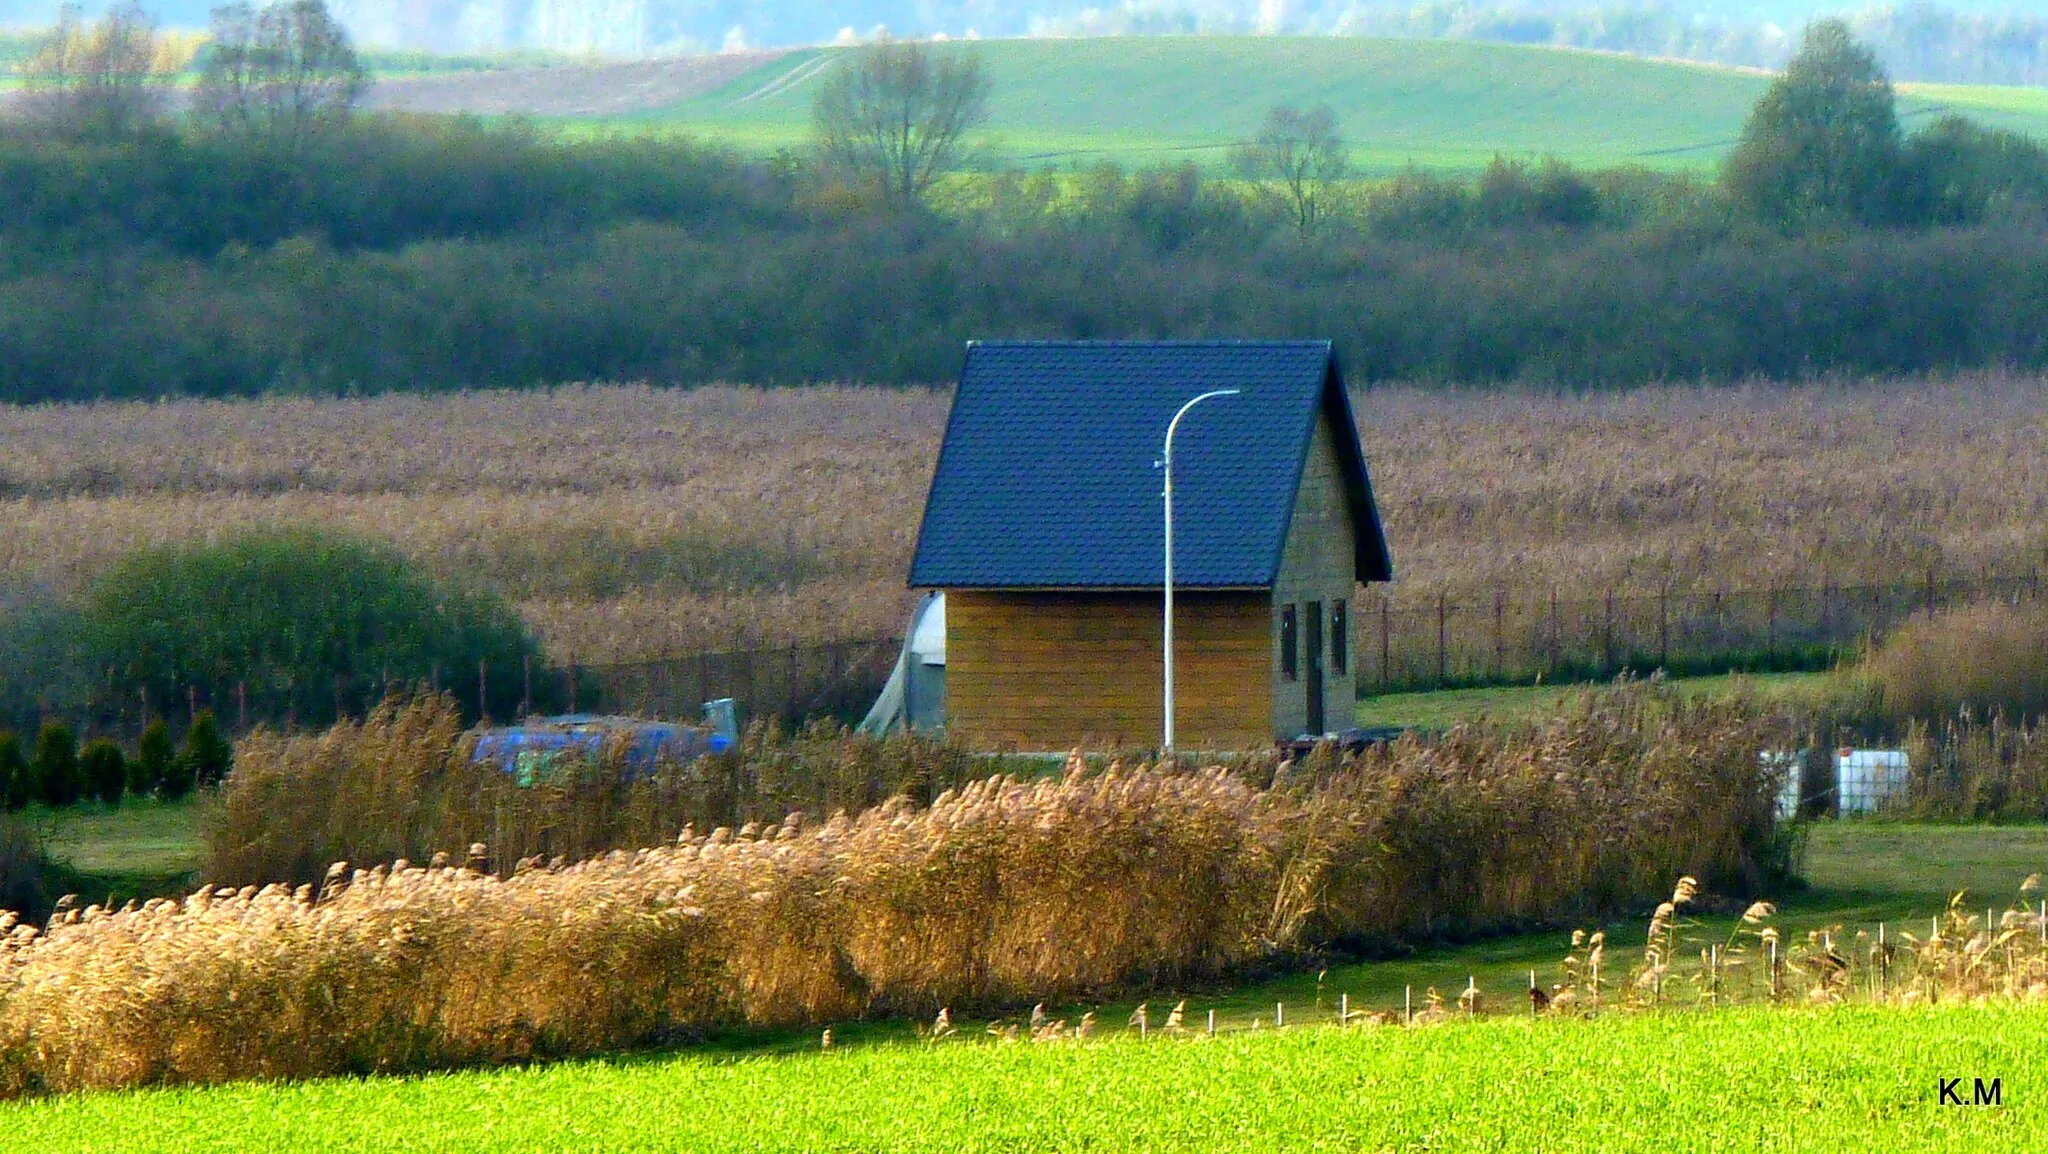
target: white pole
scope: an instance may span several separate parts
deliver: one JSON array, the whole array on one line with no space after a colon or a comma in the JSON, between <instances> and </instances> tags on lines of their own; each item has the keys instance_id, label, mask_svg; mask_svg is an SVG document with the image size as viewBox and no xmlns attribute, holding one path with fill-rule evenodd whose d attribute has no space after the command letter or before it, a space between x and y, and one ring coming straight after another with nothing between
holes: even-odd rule
<instances>
[{"instance_id":1,"label":"white pole","mask_svg":"<svg viewBox=\"0 0 2048 1154\"><path fill-rule=\"evenodd\" d=\"M1174 588L1173 553L1172 456L1174 434L1182 418L1199 403L1213 397L1239 395L1240 389L1223 389L1203 393L1186 402L1177 412L1171 421L1165 436L1162 460L1164 475L1163 670L1163 722L1162 757L1170 753L1174 745L1174 664L1173 609Z\"/></svg>"}]
</instances>

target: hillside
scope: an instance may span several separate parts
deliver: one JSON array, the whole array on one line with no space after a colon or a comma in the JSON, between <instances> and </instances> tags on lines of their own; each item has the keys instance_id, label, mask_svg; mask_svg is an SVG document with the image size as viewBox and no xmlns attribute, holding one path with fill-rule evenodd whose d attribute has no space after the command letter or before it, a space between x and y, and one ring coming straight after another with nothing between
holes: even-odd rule
<instances>
[{"instance_id":1,"label":"hillside","mask_svg":"<svg viewBox=\"0 0 2048 1154\"><path fill-rule=\"evenodd\" d=\"M1071 40L1010 40L940 46L942 51L979 51L995 85L989 125L977 140L983 163L1060 164L1106 158L1137 165L1185 159L1213 165L1275 104L1329 104L1337 111L1362 169L1384 173L1410 164L1463 170L1482 166L1495 154L1553 154L1580 164L1690 168L1711 164L1731 142L1769 78L1762 73L1571 50L1458 42L1338 38L1160 37ZM523 108L537 115L593 125L664 125L719 138L759 153L803 143L808 138L811 98L835 51L812 49L766 57L724 83L665 104L654 85L644 100L613 100L586 89L565 100L547 100L577 69L552 69ZM1946 85L1902 88L1901 110L1909 127L1950 109L1995 125L2048 135L2048 90ZM503 101L483 95L520 89L500 73L478 75L473 109L505 111ZM460 77L436 80L436 108L464 106ZM388 85L377 102L405 104Z\"/></svg>"}]
</instances>

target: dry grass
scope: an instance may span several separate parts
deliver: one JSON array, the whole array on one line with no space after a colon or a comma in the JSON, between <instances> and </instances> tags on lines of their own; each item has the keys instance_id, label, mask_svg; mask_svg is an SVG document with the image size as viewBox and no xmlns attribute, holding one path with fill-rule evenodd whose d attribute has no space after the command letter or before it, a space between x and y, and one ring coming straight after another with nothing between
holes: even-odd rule
<instances>
[{"instance_id":1,"label":"dry grass","mask_svg":"<svg viewBox=\"0 0 2048 1154\"><path fill-rule=\"evenodd\" d=\"M556 652L587 663L750 644L881 634L900 628L908 603L902 585L948 404L945 393L852 388L656 390L610 386L545 392L0 409L0 436L11 446L0 483L0 582L71 588L126 548L251 523L315 520L391 540L438 571L479 579L514 599ZM1375 389L1357 403L1399 575L1397 602L1422 605L1441 590L1477 606L1502 586L1521 597L1637 591L1914 580L1933 565L1948 573L2027 572L2048 558L2048 388L2038 378L1980 377L1948 382L1862 382L1831 387L1649 390L1599 397Z\"/></svg>"},{"instance_id":2,"label":"dry grass","mask_svg":"<svg viewBox=\"0 0 2048 1154\"><path fill-rule=\"evenodd\" d=\"M2018 720L2048 715L2048 604L2012 605L1988 603L1913 622L1889 638L1869 657L1864 670L1881 690L1883 706L1893 717L1942 724L1962 715L2002 713Z\"/></svg>"},{"instance_id":3,"label":"dry grass","mask_svg":"<svg viewBox=\"0 0 2048 1154\"><path fill-rule=\"evenodd\" d=\"M1360 764L1257 765L1190 772L1155 766L1090 773L1076 761L1059 780L984 779L919 807L905 799L818 824L798 816L567 864L524 863L507 877L488 870L485 846L450 847L467 860L328 870L322 884L212 889L136 909L70 911L40 933L20 926L0 944L0 1094L429 1067L594 1051L739 1023L822 1023L867 1013L1028 1004L1138 981L1215 974L1323 938L1370 936L1503 918L1555 917L1657 892L1674 872L1739 882L1767 848L1770 783L1757 767L1754 722L1738 706L1696 704L1639 684L1598 696L1542 727L1473 731L1442 748L1406 741ZM391 715L381 737L345 727L336 742L362 744L362 759L448 740L428 703ZM399 775L351 802L371 809L415 796Z\"/></svg>"},{"instance_id":4,"label":"dry grass","mask_svg":"<svg viewBox=\"0 0 2048 1154\"><path fill-rule=\"evenodd\" d=\"M594 764L568 760L529 785L494 764L476 764L454 700L430 695L411 702L391 697L361 721L346 721L320 733L259 728L236 744L236 768L202 821L208 854L201 874L216 885L318 881L332 861L383 862L481 843L491 846L495 871L507 875L523 859L583 860L606 851L666 843L681 829L757 828L796 812L860 812L898 795L927 803L939 792L985 776L988 771L959 747L906 733L875 741L852 738L841 726L819 722L796 734L783 734L773 723L753 725L732 750L630 780L616 751Z\"/></svg>"},{"instance_id":5,"label":"dry grass","mask_svg":"<svg viewBox=\"0 0 2048 1154\"><path fill-rule=\"evenodd\" d=\"M1681 878L1672 895L1653 913L1641 962L1623 973L1602 969L1605 934L1577 932L1555 985L1529 993L1538 1010L1587 1016L1605 1010L1753 1004L1807 1005L1858 1002L1904 1005L1994 1001L2048 1002L2048 906L2042 906L2039 876L2026 877L2014 900L1976 912L1957 893L1944 912L1914 926L1895 925L1847 929L1837 924L1788 938L1775 923L1777 907L1761 900L1750 905L1726 936L1704 934L1688 909L1698 894L1694 878Z\"/></svg>"}]
</instances>

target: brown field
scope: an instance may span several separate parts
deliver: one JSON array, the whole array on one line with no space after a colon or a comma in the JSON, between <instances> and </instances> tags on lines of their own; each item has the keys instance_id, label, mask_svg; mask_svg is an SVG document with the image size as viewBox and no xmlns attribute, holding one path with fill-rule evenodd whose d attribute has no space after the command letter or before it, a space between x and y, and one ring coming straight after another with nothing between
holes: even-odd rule
<instances>
[{"instance_id":1,"label":"brown field","mask_svg":"<svg viewBox=\"0 0 2048 1154\"><path fill-rule=\"evenodd\" d=\"M773 52L747 52L644 60L378 78L370 85L362 103L372 109L435 114L465 113L491 115L516 113L540 116L598 116L626 114L668 107L713 90L782 54Z\"/></svg>"},{"instance_id":2,"label":"brown field","mask_svg":"<svg viewBox=\"0 0 2048 1154\"><path fill-rule=\"evenodd\" d=\"M388 540L436 571L485 583L515 601L557 654L583 661L623 660L753 644L885 634L899 628L910 599L902 584L948 405L946 393L926 390L577 387L546 392L0 408L0 587L73 588L126 548L253 523L313 522ZM1986 376L1962 380L1700 390L1662 387L1600 397L1378 389L1356 397L1397 571L1396 603L1420 604L1446 590L1455 599L1632 592L1909 580L1935 566L1947 573L2030 572L2048 560L2048 380Z\"/></svg>"}]
</instances>

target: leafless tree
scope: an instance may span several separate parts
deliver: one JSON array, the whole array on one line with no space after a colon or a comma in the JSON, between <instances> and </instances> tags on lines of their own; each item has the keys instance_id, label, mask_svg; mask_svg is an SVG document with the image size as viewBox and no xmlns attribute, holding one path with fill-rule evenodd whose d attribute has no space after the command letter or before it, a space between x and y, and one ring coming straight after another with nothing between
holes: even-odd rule
<instances>
[{"instance_id":1,"label":"leafless tree","mask_svg":"<svg viewBox=\"0 0 2048 1154\"><path fill-rule=\"evenodd\" d=\"M280 0L258 11L243 0L212 12L212 38L194 95L192 116L217 130L256 137L282 153L294 153L348 119L365 86L365 75L345 29L334 20L322 0Z\"/></svg>"},{"instance_id":2,"label":"leafless tree","mask_svg":"<svg viewBox=\"0 0 2048 1154\"><path fill-rule=\"evenodd\" d=\"M885 41L854 53L826 77L814 103L814 127L823 159L855 181L878 186L891 201L903 203L920 198L932 183L960 160L966 133L986 119L990 86L978 55L963 51L936 53L922 44Z\"/></svg>"},{"instance_id":3,"label":"leafless tree","mask_svg":"<svg viewBox=\"0 0 2048 1154\"><path fill-rule=\"evenodd\" d=\"M162 109L166 71L160 63L161 45L155 23L133 0L125 0L89 27L81 22L76 6L65 5L55 26L44 38L23 68L25 93L23 106L28 118L48 131L74 139L110 140L131 136L157 123Z\"/></svg>"},{"instance_id":4,"label":"leafless tree","mask_svg":"<svg viewBox=\"0 0 2048 1154\"><path fill-rule=\"evenodd\" d=\"M1264 185L1277 184L1293 211L1299 231L1305 235L1313 229L1324 214L1329 185L1344 178L1349 172L1347 149L1337 127L1333 111L1326 105L1308 111L1282 106L1269 111L1256 137L1232 150L1232 165L1239 174Z\"/></svg>"}]
</instances>

